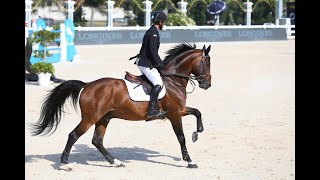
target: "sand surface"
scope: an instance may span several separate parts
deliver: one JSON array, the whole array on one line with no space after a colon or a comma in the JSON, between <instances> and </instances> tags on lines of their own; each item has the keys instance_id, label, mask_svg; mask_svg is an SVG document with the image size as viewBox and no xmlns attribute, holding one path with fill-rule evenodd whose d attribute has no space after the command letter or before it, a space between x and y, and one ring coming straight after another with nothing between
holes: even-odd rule
<instances>
[{"instance_id":1,"label":"sand surface","mask_svg":"<svg viewBox=\"0 0 320 180\"><path fill-rule=\"evenodd\" d=\"M26 82L25 87L25 176L27 180L48 179L59 179L63 180L74 179L113 179L117 180L166 179L180 180L185 179L203 180L207 179L240 180L282 180L295 179L295 40L281 41L229 42L211 43L211 64L212 86L207 90L200 89L197 85L193 93L188 94L187 105L199 109L202 114L204 127L204 132L199 135L199 139L194 144L191 138L192 132L196 130L196 118L192 116L183 116L183 124L187 147L191 158L200 168L196 169L186 168L187 164L181 157L180 146L169 121L160 120L148 122L143 121L133 122L117 119L111 119L104 140L105 146L114 157L124 162L126 167L118 168L109 164L102 155L91 143L94 125L76 142L71 151L69 159L72 171L60 170L60 156L65 146L69 134L80 121L80 116L68 102L66 106L66 113L62 115L62 119L56 132L50 136L30 136L29 124L38 121L42 101L48 90L54 88L57 84L52 84L48 87L41 87L33 83ZM77 51L80 56L80 61L74 62L62 62L54 64L57 77L66 80L75 79L87 82L103 77L123 78L126 70L136 75L140 73L136 66L128 58L137 54L140 48L140 44L134 45L106 45L76 46ZM164 59L165 52L177 44L161 44L160 55ZM198 49L210 43L196 43ZM187 91L191 91L192 87L188 86Z\"/></svg>"}]
</instances>

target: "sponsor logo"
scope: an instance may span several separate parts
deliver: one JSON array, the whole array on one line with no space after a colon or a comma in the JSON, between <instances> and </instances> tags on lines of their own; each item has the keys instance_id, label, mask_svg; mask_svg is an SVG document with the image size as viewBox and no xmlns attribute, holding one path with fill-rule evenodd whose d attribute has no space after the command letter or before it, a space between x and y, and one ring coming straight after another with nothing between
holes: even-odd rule
<instances>
[{"instance_id":1,"label":"sponsor logo","mask_svg":"<svg viewBox=\"0 0 320 180\"><path fill-rule=\"evenodd\" d=\"M267 37L272 37L273 33L272 35L272 30L240 30L238 33L239 37L253 39L265 39Z\"/></svg>"},{"instance_id":2,"label":"sponsor logo","mask_svg":"<svg viewBox=\"0 0 320 180\"><path fill-rule=\"evenodd\" d=\"M130 32L130 39L142 39L145 33L143 32Z\"/></svg>"},{"instance_id":3,"label":"sponsor logo","mask_svg":"<svg viewBox=\"0 0 320 180\"><path fill-rule=\"evenodd\" d=\"M215 31L215 30L213 31L199 31L194 32L195 38L200 38L212 41L219 40L225 38L231 38L232 36L232 32L227 30Z\"/></svg>"},{"instance_id":4,"label":"sponsor logo","mask_svg":"<svg viewBox=\"0 0 320 180\"><path fill-rule=\"evenodd\" d=\"M107 41L118 40L122 39L122 33L112 32L78 32L77 36L79 41L98 41L96 42Z\"/></svg>"}]
</instances>

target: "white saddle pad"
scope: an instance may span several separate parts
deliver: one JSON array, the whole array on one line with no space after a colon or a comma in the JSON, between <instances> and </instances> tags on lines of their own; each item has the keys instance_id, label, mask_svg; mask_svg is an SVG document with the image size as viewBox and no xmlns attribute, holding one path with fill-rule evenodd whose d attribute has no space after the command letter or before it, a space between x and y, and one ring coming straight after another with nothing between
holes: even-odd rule
<instances>
[{"instance_id":1,"label":"white saddle pad","mask_svg":"<svg viewBox=\"0 0 320 180\"><path fill-rule=\"evenodd\" d=\"M127 87L129 94L130 98L134 101L150 101L150 95L147 95L144 91L142 85L139 85L126 80L127 79L123 79ZM166 94L166 90L165 85L160 92L158 98L159 99L163 98L165 95Z\"/></svg>"}]
</instances>

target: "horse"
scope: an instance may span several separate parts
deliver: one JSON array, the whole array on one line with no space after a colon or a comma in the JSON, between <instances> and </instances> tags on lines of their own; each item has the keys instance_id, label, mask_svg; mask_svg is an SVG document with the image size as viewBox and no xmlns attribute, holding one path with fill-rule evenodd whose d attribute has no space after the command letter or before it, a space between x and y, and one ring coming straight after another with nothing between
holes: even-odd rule
<instances>
[{"instance_id":1,"label":"horse","mask_svg":"<svg viewBox=\"0 0 320 180\"><path fill-rule=\"evenodd\" d=\"M118 79L110 77L105 77L87 83L77 80L66 80L49 91L45 97L41 107L39 120L31 125L31 132L32 136L51 134L55 132L60 122L65 102L69 98L73 99L71 102L76 111L76 106L78 103L81 111L81 122L69 133L67 142L61 156L61 165L66 165L69 163L68 159L71 149L74 144L91 126L95 125L94 136L93 134L92 143L102 154L109 163L118 167L125 166L122 162L111 155L104 146L103 141L107 126L112 118L134 121L147 120L146 113L148 109L148 101L134 101L129 98L127 87L123 79ZM203 49L196 49L196 44L185 43L181 43L166 52L167 55L163 61L164 66L160 71L166 90L164 97L158 101L158 107L162 109L165 113L165 118L170 121L181 148L182 159L188 163L187 168L198 168L197 164L192 161L189 155L185 142L185 138L182 125L182 117L188 115L194 115L197 120L197 130L192 139L195 143L198 134L204 130L200 111L198 109L186 106L187 93L186 89L189 81L195 86L194 80L198 82L200 88L207 90L211 85L210 60L209 53L212 45L209 45L207 49L204 44ZM139 81L146 81L144 75L136 76L127 72L127 75ZM158 119L164 119L160 117Z\"/></svg>"}]
</instances>

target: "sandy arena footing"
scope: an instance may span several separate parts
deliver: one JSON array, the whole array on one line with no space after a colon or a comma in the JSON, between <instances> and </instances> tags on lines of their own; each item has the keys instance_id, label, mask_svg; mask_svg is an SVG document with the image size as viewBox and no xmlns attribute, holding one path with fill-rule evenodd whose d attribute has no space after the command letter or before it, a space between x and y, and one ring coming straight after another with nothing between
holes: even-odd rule
<instances>
[{"instance_id":1,"label":"sandy arena footing","mask_svg":"<svg viewBox=\"0 0 320 180\"><path fill-rule=\"evenodd\" d=\"M182 160L180 146L169 121L162 120L147 122L143 121L133 122L113 118L108 127L104 140L104 145L115 158L124 163L125 167L118 168L108 163L102 155L91 143L94 125L74 144L69 157L70 169L66 170L61 169L60 158L70 132L76 127L80 120L80 116L68 102L57 131L50 136L30 136L29 124L38 121L41 104L44 96L58 84L53 83L48 87L41 87L34 83L26 83L25 88L25 179L116 179L141 180L160 179L171 179L175 180L190 179L202 180L207 179L241 180L258 179L264 180L269 179L295 179L295 45L295 39L286 41L265 41L205 43L196 43L198 49L211 44L211 64L212 86L207 91L196 87L192 94L188 94L187 105L199 109L202 114L204 127L204 132L199 134L198 142L192 143L192 134L196 129L196 117L187 115L183 119L183 124L186 143L191 159L198 165L199 169L187 169L187 163ZM123 78L126 70L134 74L141 74L137 68L128 58L137 54L141 44L133 45L103 45L81 46L76 47L80 60L76 62L64 62L53 64L56 68L56 77L67 80L74 79L87 82L104 77ZM165 58L165 52L177 44L160 44L160 57ZM187 91L193 90L188 86Z\"/></svg>"}]
</instances>

